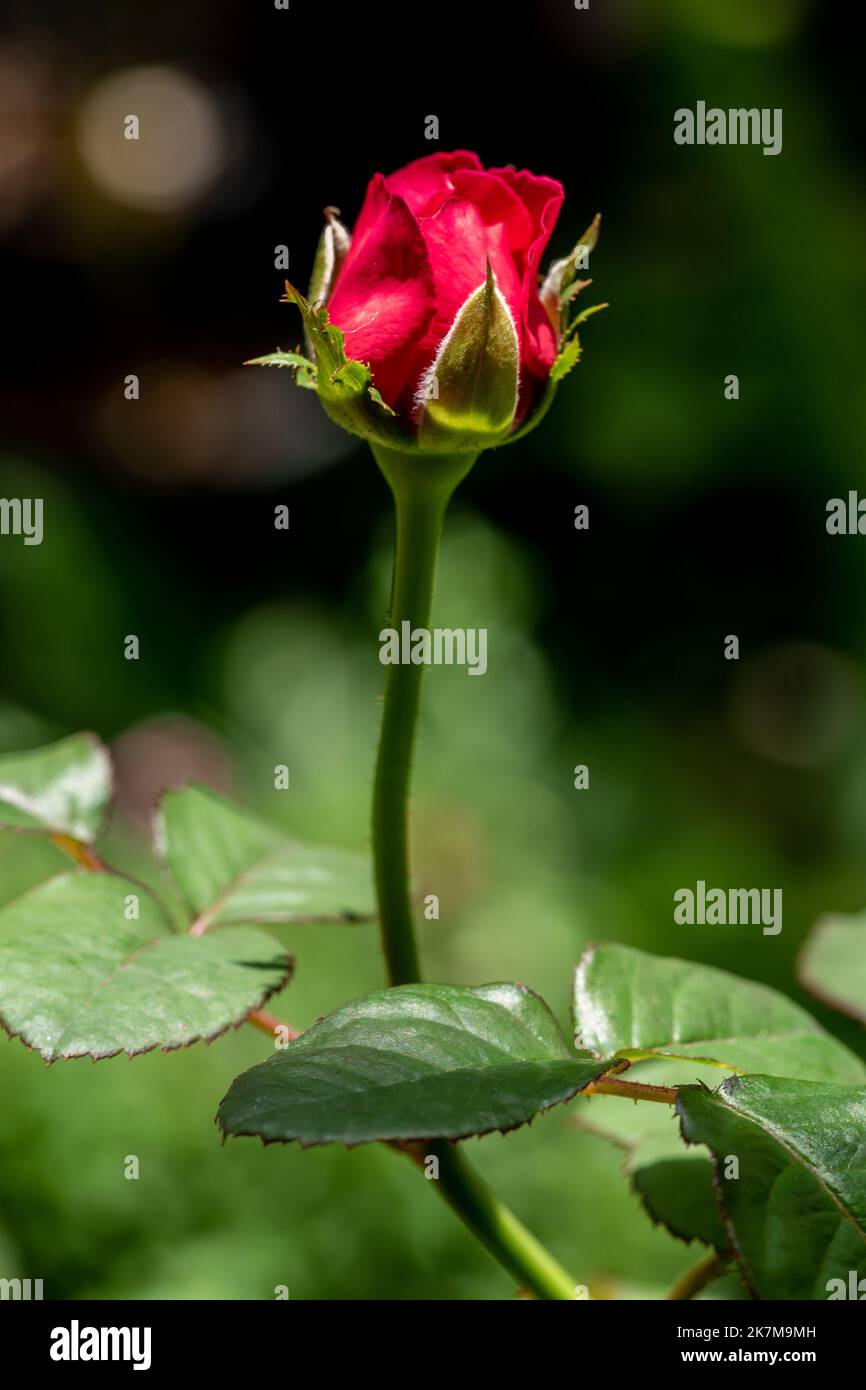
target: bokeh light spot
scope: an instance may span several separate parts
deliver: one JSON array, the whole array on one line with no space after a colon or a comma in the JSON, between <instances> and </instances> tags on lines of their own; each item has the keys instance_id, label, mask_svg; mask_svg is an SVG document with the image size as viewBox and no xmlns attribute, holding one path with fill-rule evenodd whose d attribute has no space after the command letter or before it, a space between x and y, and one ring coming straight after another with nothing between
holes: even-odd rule
<instances>
[{"instance_id":1,"label":"bokeh light spot","mask_svg":"<svg viewBox=\"0 0 866 1390\"><path fill-rule=\"evenodd\" d=\"M187 74L171 67L143 67L119 71L96 85L85 99L78 119L78 144L83 162L93 180L107 196L136 209L166 213L182 211L202 198L217 180L224 162L224 141L218 107L201 82ZM130 115L138 117L138 139L125 138L125 122Z\"/></svg>"}]
</instances>

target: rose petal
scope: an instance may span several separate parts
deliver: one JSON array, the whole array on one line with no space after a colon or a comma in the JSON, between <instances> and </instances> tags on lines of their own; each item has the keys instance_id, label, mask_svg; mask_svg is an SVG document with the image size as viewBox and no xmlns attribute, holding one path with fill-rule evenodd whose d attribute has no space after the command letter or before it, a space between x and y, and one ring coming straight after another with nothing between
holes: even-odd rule
<instances>
[{"instance_id":1,"label":"rose petal","mask_svg":"<svg viewBox=\"0 0 866 1390\"><path fill-rule=\"evenodd\" d=\"M459 170L453 176L455 194L478 206L484 221L489 227L500 226L504 228L507 245L514 254L519 268L522 268L520 258L530 248L536 229L530 213L521 198L496 171Z\"/></svg>"},{"instance_id":2,"label":"rose petal","mask_svg":"<svg viewBox=\"0 0 866 1390\"><path fill-rule=\"evenodd\" d=\"M541 259L559 214L564 198L564 190L558 180L508 168L489 171L500 176L523 203L532 221L534 233L523 262L523 325L524 333L523 356L526 367L535 375L546 377L556 355L557 347L556 336L548 316L539 299L538 273Z\"/></svg>"},{"instance_id":3,"label":"rose petal","mask_svg":"<svg viewBox=\"0 0 866 1390\"><path fill-rule=\"evenodd\" d=\"M480 170L482 166L478 156L469 151L458 150L450 153L436 153L416 160L390 176L386 180L389 190L404 199L412 212L417 216L433 216L454 189L453 175L455 171L467 169Z\"/></svg>"},{"instance_id":4,"label":"rose petal","mask_svg":"<svg viewBox=\"0 0 866 1390\"><path fill-rule=\"evenodd\" d=\"M390 195L385 177L377 172L368 185L362 207L352 231L352 244L349 255L357 254L367 235L387 213L390 200Z\"/></svg>"},{"instance_id":5,"label":"rose petal","mask_svg":"<svg viewBox=\"0 0 866 1390\"><path fill-rule=\"evenodd\" d=\"M428 328L416 346L407 383L407 390L413 393L466 300L486 279L488 257L498 285L511 311L520 339L521 333L522 285L510 243L511 238L529 237L532 229L522 206L501 180L481 171L455 175L455 183L460 185L434 216L418 219L427 247L435 285L436 307Z\"/></svg>"},{"instance_id":6,"label":"rose petal","mask_svg":"<svg viewBox=\"0 0 866 1390\"><path fill-rule=\"evenodd\" d=\"M394 406L406 383L412 350L425 333L435 309L434 282L426 246L417 223L402 197L391 195L380 175L370 185L353 243L340 272L328 306L331 321L343 330L347 356L370 364L375 386L388 404Z\"/></svg>"}]
</instances>

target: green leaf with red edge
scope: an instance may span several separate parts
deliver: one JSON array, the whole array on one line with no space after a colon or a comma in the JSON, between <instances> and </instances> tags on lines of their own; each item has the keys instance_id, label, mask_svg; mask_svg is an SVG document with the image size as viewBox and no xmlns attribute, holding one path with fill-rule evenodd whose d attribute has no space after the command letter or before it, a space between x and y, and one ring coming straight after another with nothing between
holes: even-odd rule
<instances>
[{"instance_id":1,"label":"green leaf with red edge","mask_svg":"<svg viewBox=\"0 0 866 1390\"><path fill-rule=\"evenodd\" d=\"M157 845L175 881L197 919L193 932L235 923L350 922L373 919L375 912L371 864L365 856L341 849L307 844L294 840L210 790L195 784L163 794L156 822Z\"/></svg>"},{"instance_id":2,"label":"green leaf with red edge","mask_svg":"<svg viewBox=\"0 0 866 1390\"><path fill-rule=\"evenodd\" d=\"M858 1057L829 1034L803 1009L776 991L711 967L670 958L657 957L627 946L605 943L588 947L575 974L575 1039L601 1055L628 1060L634 1064L626 1079L675 1086L712 1082L720 1067L729 1071L773 1071L811 1081L865 1082L866 1067ZM687 1241L698 1239L726 1254L728 1239L715 1213L711 1166L703 1153L685 1153L667 1107L650 1103L634 1106L616 1097L595 1097L578 1108L578 1123L616 1142L626 1153L626 1172L653 1220L662 1222L673 1234Z\"/></svg>"},{"instance_id":3,"label":"green leaf with red edge","mask_svg":"<svg viewBox=\"0 0 866 1390\"><path fill-rule=\"evenodd\" d=\"M678 959L653 956L635 948L605 942L588 947L575 974L574 1005L577 1042L598 1054L633 1060L652 1057L682 1058L743 1072L757 1071L796 1078L846 1082L866 1079L866 1065L797 1004L775 990L712 967Z\"/></svg>"},{"instance_id":4,"label":"green leaf with red edge","mask_svg":"<svg viewBox=\"0 0 866 1390\"><path fill-rule=\"evenodd\" d=\"M159 903L142 885L113 873L75 871L52 878L0 910L0 1024L49 1061L77 1057L104 1058L123 1052L133 1055L159 1047L168 1050L217 1036L258 1008L290 979L292 961L277 941L251 927L231 928L198 938L172 933Z\"/></svg>"},{"instance_id":5,"label":"green leaf with red edge","mask_svg":"<svg viewBox=\"0 0 866 1390\"><path fill-rule=\"evenodd\" d=\"M741 1274L754 1297L777 1300L825 1299L851 1296L848 1290L866 1279L866 1087L819 1083L759 1075L730 1077L715 1093L696 1086L680 1088L677 1104L686 1143L707 1146L713 1157L720 1210Z\"/></svg>"},{"instance_id":6,"label":"green leaf with red edge","mask_svg":"<svg viewBox=\"0 0 866 1390\"><path fill-rule=\"evenodd\" d=\"M541 1111L571 1098L603 1074L610 1064L570 1048L544 1001L524 986L509 983L471 987L432 984L400 986L356 1001L332 1012L282 1051L236 1078L221 1105L217 1121L225 1134L259 1136L265 1141L296 1141L305 1146L338 1142L351 1145L375 1141L407 1141L434 1138L455 1139L518 1127Z\"/></svg>"}]
</instances>

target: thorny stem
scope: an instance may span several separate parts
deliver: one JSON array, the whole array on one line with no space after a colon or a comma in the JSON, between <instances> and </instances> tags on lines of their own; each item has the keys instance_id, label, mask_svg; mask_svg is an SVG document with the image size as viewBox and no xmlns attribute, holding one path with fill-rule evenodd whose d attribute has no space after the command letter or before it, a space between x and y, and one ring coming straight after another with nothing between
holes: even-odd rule
<instances>
[{"instance_id":1,"label":"thorny stem","mask_svg":"<svg viewBox=\"0 0 866 1390\"><path fill-rule=\"evenodd\" d=\"M718 1253L714 1251L711 1255L679 1279L668 1295L668 1300L690 1300L724 1272L729 1261Z\"/></svg>"},{"instance_id":2,"label":"thorny stem","mask_svg":"<svg viewBox=\"0 0 866 1390\"><path fill-rule=\"evenodd\" d=\"M677 1088L654 1085L632 1081L622 1080L608 1076L587 1086L582 1093L587 1097L595 1094L612 1095L639 1101L651 1101L666 1104L675 1104L677 1099Z\"/></svg>"},{"instance_id":3,"label":"thorny stem","mask_svg":"<svg viewBox=\"0 0 866 1390\"><path fill-rule=\"evenodd\" d=\"M414 983L421 978L413 921L410 890L407 822L410 773L420 702L423 665L397 664L388 666L373 800L372 831L381 934L391 985ZM436 563L444 514L454 489L475 461L470 455L410 457L377 445L373 450L392 491L396 510L396 547L389 626L399 634L405 621L411 629L427 628L431 612ZM503 1204L493 1196L454 1144L437 1140L426 1147L438 1160L438 1189L447 1202L507 1271L542 1300L575 1300L576 1283Z\"/></svg>"}]
</instances>

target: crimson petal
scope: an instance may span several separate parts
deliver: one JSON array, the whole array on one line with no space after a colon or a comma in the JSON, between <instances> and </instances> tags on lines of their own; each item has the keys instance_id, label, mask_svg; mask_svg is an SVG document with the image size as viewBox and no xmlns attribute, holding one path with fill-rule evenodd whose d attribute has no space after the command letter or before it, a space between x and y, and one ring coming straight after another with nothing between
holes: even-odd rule
<instances>
[{"instance_id":1,"label":"crimson petal","mask_svg":"<svg viewBox=\"0 0 866 1390\"><path fill-rule=\"evenodd\" d=\"M434 282L427 249L417 222L403 198L390 193L383 178L377 175L370 186L350 250L342 267L328 307L331 321L344 331L346 355L370 365L375 385L387 403L394 405L406 383L411 353L426 331L435 310Z\"/></svg>"}]
</instances>

